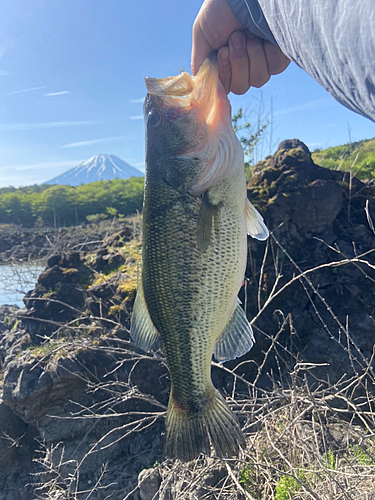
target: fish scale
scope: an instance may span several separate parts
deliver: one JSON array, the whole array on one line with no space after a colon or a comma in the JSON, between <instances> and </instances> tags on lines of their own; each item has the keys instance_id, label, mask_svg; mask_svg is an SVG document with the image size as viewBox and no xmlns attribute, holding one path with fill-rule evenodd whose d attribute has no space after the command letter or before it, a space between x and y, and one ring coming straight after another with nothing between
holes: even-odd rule
<instances>
[{"instance_id":1,"label":"fish scale","mask_svg":"<svg viewBox=\"0 0 375 500\"><path fill-rule=\"evenodd\" d=\"M211 382L211 361L213 353L219 361L239 357L250 349L254 341L251 328L238 302L237 295L243 280L247 256L247 231L262 240L269 235L260 216L247 200L242 150L231 126L229 101L218 79L217 62L211 58L205 62L195 78L185 73L174 78L145 80L148 91L145 103L146 133L146 176L143 213L142 275L134 305L130 336L145 351L150 350L160 335L171 378L171 391L167 413L165 454L170 457L190 460L196 458L201 452L211 455L212 447L218 456L230 456L238 453L245 442L238 423L224 399Z\"/></svg>"},{"instance_id":2,"label":"fish scale","mask_svg":"<svg viewBox=\"0 0 375 500\"><path fill-rule=\"evenodd\" d=\"M201 284L199 279L191 280L196 273L199 263L191 251L186 256L186 249L191 247L192 233L194 229L189 229L191 225L191 212L187 217L182 204L176 198L176 194L173 189L169 191L156 184L151 190L150 197L146 194L145 199L150 201L152 207L153 194L166 201L166 210L160 217L160 212L148 218L148 206L145 202L144 215L149 221L143 235L143 245L154 247L151 253L146 252L143 261L144 290L146 300L150 314L156 327L160 333L171 374L176 389L181 389L187 396L199 379L193 376L191 358L200 358L199 344L194 337L196 333L193 328L195 311L191 305L198 303ZM160 269L168 269L167 273L160 273ZM183 350L176 348L176 344L181 345ZM170 204L170 198L174 199L175 203ZM196 206L196 217L200 207Z\"/></svg>"},{"instance_id":3,"label":"fish scale","mask_svg":"<svg viewBox=\"0 0 375 500\"><path fill-rule=\"evenodd\" d=\"M243 277L246 258L246 229L244 220L234 216L235 210L222 208L219 241L212 234L212 243L203 255L199 250L196 243L197 221L201 200L177 193L173 188L166 189L158 183L146 186L144 212L143 217L149 222L144 226L143 241L145 248L143 263L144 292L149 312L155 326L160 333L172 381L172 393L175 401L182 407L198 411L201 401L211 401L215 394L210 375L210 368L213 349L224 326L232 315L234 307L234 300L238 290L238 281ZM152 209L155 196L158 209L156 215ZM161 210L161 199L165 204L165 210ZM238 188L244 185L237 180ZM233 277L233 268L238 270ZM242 207L237 207L237 214ZM150 246L153 250L148 252Z\"/></svg>"}]
</instances>

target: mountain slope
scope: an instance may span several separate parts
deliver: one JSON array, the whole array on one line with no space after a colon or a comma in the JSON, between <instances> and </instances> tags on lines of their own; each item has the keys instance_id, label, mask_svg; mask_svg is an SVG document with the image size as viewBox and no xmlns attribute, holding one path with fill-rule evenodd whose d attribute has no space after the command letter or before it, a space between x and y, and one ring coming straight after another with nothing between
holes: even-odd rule
<instances>
[{"instance_id":1,"label":"mountain slope","mask_svg":"<svg viewBox=\"0 0 375 500\"><path fill-rule=\"evenodd\" d=\"M45 184L53 184L77 186L82 184L86 184L102 180L111 180L116 178L125 179L132 177L141 177L145 176L142 172L131 166L119 158L113 155L104 155L102 154L91 158L81 163L77 166L58 176L50 180L45 182Z\"/></svg>"},{"instance_id":2,"label":"mountain slope","mask_svg":"<svg viewBox=\"0 0 375 500\"><path fill-rule=\"evenodd\" d=\"M352 170L353 175L362 180L368 180L375 179L375 138L328 148L323 150L317 150L312 153L313 161L320 166L334 170L348 171Z\"/></svg>"}]
</instances>

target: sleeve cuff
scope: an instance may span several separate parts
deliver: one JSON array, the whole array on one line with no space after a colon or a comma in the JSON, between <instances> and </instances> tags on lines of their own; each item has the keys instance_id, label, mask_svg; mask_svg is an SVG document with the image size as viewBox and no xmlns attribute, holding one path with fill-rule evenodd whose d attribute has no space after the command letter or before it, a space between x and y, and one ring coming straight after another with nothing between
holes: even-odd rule
<instances>
[{"instance_id":1,"label":"sleeve cuff","mask_svg":"<svg viewBox=\"0 0 375 500\"><path fill-rule=\"evenodd\" d=\"M227 0L236 17L250 32L259 37L276 45L277 45L275 38L272 34L265 18L257 0Z\"/></svg>"}]
</instances>

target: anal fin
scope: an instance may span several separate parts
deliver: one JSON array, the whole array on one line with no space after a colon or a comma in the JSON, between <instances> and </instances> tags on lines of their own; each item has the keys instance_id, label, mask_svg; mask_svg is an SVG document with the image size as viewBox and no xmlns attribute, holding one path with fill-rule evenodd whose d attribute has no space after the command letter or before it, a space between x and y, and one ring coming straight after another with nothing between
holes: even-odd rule
<instances>
[{"instance_id":1,"label":"anal fin","mask_svg":"<svg viewBox=\"0 0 375 500\"><path fill-rule=\"evenodd\" d=\"M218 341L215 347L214 354L215 358L220 362L228 361L240 357L249 351L252 347L255 341L252 329L240 304L239 299L237 305L232 317L229 322Z\"/></svg>"},{"instance_id":2,"label":"anal fin","mask_svg":"<svg viewBox=\"0 0 375 500\"><path fill-rule=\"evenodd\" d=\"M139 347L146 352L149 352L159 338L160 334L154 325L149 314L147 306L145 301L142 283L142 278L138 286L136 298L134 303L131 321L130 336L134 343Z\"/></svg>"}]
</instances>

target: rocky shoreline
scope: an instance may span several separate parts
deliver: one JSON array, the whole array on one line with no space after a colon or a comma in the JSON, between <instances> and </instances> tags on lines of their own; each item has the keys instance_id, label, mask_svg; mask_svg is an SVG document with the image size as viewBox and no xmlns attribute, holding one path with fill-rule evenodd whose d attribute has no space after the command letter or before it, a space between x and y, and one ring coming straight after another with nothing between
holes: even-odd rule
<instances>
[{"instance_id":1,"label":"rocky shoreline","mask_svg":"<svg viewBox=\"0 0 375 500\"><path fill-rule=\"evenodd\" d=\"M249 319L256 318L253 324L256 340L254 348L242 359L213 367L214 384L227 396L251 443L242 460L225 462L204 457L187 466L163 458L163 429L169 390L168 371L161 351L144 354L129 339L130 316L141 265L140 225L130 223L88 232L88 228L63 230L52 242L50 234L16 233L7 240L16 242L14 249L2 247L1 259L23 258L28 242L33 255L45 252L47 265L34 289L24 297L25 309L0 306L0 434L0 500L66 499L163 500L198 498L214 500L221 490L225 498L243 500L247 491L257 498L251 485L251 470L245 475L247 464L255 463L259 472L261 460L270 460L275 470L290 471L271 446L265 447L273 419L278 442L288 436L285 452L287 456L292 440L288 437L289 421L284 424L278 412L297 404L302 419L296 432L305 446L317 442L316 454L327 459L328 448L337 458L337 469L357 445L372 459L371 440L362 438L375 430L375 417L369 410L364 418L367 428L361 429L361 417L357 405L367 411L375 395L375 327L372 314L375 295L375 236L363 211L368 199L369 213L375 215L375 188L352 178L351 184L344 174L323 169L313 163L307 147L299 141L284 141L274 155L257 165L248 187L249 198L260 210L272 234L268 243L249 240L250 251L242 300ZM348 499L374 498L372 485L365 491L362 497L352 492ZM353 419L346 445L343 436L344 422ZM259 435L261 439L258 455L251 455ZM315 427L324 420L324 436ZM263 485L260 474L253 484ZM278 480L274 470L274 489ZM292 423L298 418L290 414Z\"/></svg>"},{"instance_id":2,"label":"rocky shoreline","mask_svg":"<svg viewBox=\"0 0 375 500\"><path fill-rule=\"evenodd\" d=\"M60 228L28 228L21 226L6 224L0 225L0 263L15 262L20 261L22 262L39 259L45 259L49 256L59 252L76 251L83 251L87 252L100 248L103 240L107 235L118 231L124 226L117 219L110 221L103 221L99 223L88 223L75 226ZM128 221L136 220L135 216Z\"/></svg>"}]
</instances>

